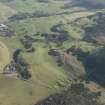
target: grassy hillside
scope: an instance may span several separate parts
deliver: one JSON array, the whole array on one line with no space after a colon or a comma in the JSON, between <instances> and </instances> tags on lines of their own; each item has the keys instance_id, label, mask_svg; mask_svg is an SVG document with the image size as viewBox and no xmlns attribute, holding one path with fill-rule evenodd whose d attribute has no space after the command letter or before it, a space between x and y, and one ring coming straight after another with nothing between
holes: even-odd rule
<instances>
[{"instance_id":1,"label":"grassy hillside","mask_svg":"<svg viewBox=\"0 0 105 105\"><path fill-rule=\"evenodd\" d=\"M10 16L11 16L16 13L16 11L10 7L7 6L2 3L0 3L0 22L4 21Z\"/></svg>"},{"instance_id":2,"label":"grassy hillside","mask_svg":"<svg viewBox=\"0 0 105 105\"><path fill-rule=\"evenodd\" d=\"M72 77L68 74L72 72L72 68L79 73L78 68L77 67L85 69L85 67L80 60L76 59L76 57L69 57L75 59L78 65L73 64L73 61L71 60L72 64L69 64L67 68L64 63L65 54L70 48L74 47L77 49L82 49L82 51L88 53L92 53L100 49L100 45L95 45L94 43L86 41L86 33L83 26L93 26L92 22L86 18L93 15L99 11L104 11L104 9L94 9L94 11L89 10L83 6L82 7L78 5L73 5L71 0L49 0L44 2L43 0L0 0L0 22L8 26L8 29L0 30L0 66L1 72L5 66L10 63L13 58L14 51L17 49L21 49L22 51L19 56L19 57L24 59L29 65L29 71L32 76L29 80L24 81L15 75L6 75L0 74L0 105L32 105L40 100L45 98L51 94L59 91L71 83ZM60 56L51 56L48 52L52 49L56 49ZM64 8L65 5L70 3L69 8ZM83 67L79 67L79 64L83 65ZM51 30L54 28L56 30ZM75 72L73 76L75 77ZM55 28L57 25L57 29ZM27 48L25 47L30 46Z\"/></svg>"}]
</instances>

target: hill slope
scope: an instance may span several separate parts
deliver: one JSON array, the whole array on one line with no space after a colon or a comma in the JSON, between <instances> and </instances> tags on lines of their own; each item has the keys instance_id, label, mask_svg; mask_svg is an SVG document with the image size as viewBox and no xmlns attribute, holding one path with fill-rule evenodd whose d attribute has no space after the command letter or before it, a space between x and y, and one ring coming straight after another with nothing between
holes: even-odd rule
<instances>
[{"instance_id":1,"label":"hill slope","mask_svg":"<svg viewBox=\"0 0 105 105\"><path fill-rule=\"evenodd\" d=\"M104 37L104 29L103 31L105 25L104 16L105 11L104 7L102 8L91 6L89 2L88 6L81 4L81 0L78 1L76 0L20 0L0 0L0 22L3 24L0 24L0 41L3 43L0 43L0 60L1 58L0 64L4 66L1 69L7 73L0 74L0 105L29 105L34 104L50 95L60 91L69 85L73 82L79 81L83 80L84 81L88 79L91 81L96 81L96 83L101 83L98 82L99 78L95 79L96 75L94 76L89 74L99 74L95 71L100 69L99 63L103 67L100 63L105 61L103 59L104 53L101 57L100 52L102 51L104 52L104 38L98 37L100 36ZM27 76L27 72L32 75L27 79L21 77ZM93 1L88 1L86 0L85 5L87 1L93 3ZM101 75L103 72L103 68L100 73ZM100 26L102 28L96 28ZM95 80L91 79L94 78ZM97 62L94 61L97 60Z\"/></svg>"}]
</instances>

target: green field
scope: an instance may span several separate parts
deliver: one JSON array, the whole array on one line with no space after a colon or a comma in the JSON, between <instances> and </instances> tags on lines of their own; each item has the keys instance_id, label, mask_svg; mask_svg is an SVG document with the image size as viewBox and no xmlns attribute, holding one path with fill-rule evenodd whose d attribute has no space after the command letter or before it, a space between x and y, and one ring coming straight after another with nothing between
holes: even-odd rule
<instances>
[{"instance_id":1,"label":"green field","mask_svg":"<svg viewBox=\"0 0 105 105\"><path fill-rule=\"evenodd\" d=\"M38 101L45 98L51 94L59 91L72 82L70 81L71 77L66 74L64 67L59 67L55 61L53 57L48 55L48 51L50 47L58 48L60 52L61 50L63 55L64 54L66 49L76 45L77 48L81 48L86 52L91 52L97 49L99 47L94 46L92 43L84 42L83 39L85 36L85 34L81 27L76 26L73 24L67 24L74 21L78 18L86 17L95 13L96 12L87 10L85 8L81 7L75 7L68 9L62 9L63 5L69 2L65 0L51 0L47 3L41 2L36 1L38 0L0 0L0 22L5 24L11 29L15 32L15 35L11 37L3 37L0 32L0 69L4 69L2 68L5 67L7 63L9 63L12 58L12 55L15 49L20 48L24 51L19 55L24 58L28 63L30 66L30 71L32 75L32 78L26 81L21 80L18 78L14 76L4 76L0 73L0 105L33 105ZM51 32L51 28L55 25L60 24L58 23L62 23L62 30L68 31L69 35L69 40L65 41L62 46L57 46L57 44L52 42L47 45L45 42L36 42L31 45L35 48L35 52L31 53L27 53L26 50L20 41L20 38L23 38L25 34L26 35L33 37L35 37L44 38L40 35L44 33L53 34L59 34L56 32ZM37 17L31 18L30 17L20 20L11 21L7 18L9 17L19 13L31 13L39 11L37 12L50 13L60 13L64 12L64 13L65 14L57 15L52 15L52 16L36 18ZM1 44L2 42L5 47L5 48L1 50ZM33 35L37 33L41 33L38 37ZM1 59L1 55L5 57ZM67 14L65 12L69 12L71 13ZM97 11L99 11L98 8ZM8 48L8 53L7 51Z\"/></svg>"}]
</instances>

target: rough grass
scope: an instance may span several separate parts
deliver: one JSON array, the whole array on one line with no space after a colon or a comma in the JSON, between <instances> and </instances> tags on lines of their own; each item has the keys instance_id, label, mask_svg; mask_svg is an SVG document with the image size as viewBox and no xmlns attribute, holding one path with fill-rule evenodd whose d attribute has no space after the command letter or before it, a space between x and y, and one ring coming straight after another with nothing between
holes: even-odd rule
<instances>
[{"instance_id":1,"label":"rough grass","mask_svg":"<svg viewBox=\"0 0 105 105\"><path fill-rule=\"evenodd\" d=\"M66 24L68 22L74 21L76 19L80 17L85 17L89 15L93 14L93 12L87 12L89 11L84 12L77 12L68 15L56 16L52 16L44 18L34 18L30 19L30 18L24 20L11 22L8 22L9 27L10 27L16 32L16 36L15 36L11 38L6 38L0 37L0 41L1 41L6 44L7 47L4 48L3 47L2 53L0 52L0 63L4 61L2 59L1 61L2 54L5 55L3 59L9 60L6 57L8 54L7 48L8 47L10 53L10 59L12 56L13 51L17 48L22 48L24 52L21 53L21 55L30 65L30 70L32 74L32 79L26 82L13 77L5 77L1 75L0 76L0 105L32 105L39 100L40 100L57 91L61 88L60 87L66 86L69 81L67 76L64 71L62 67L58 67L53 57L48 56L48 48L43 48L45 47L45 43L36 43L32 45L36 49L35 53L26 53L22 45L19 40L20 37L24 37L23 36L26 29L29 32L27 34L31 36L37 32L46 33L51 33L50 29L52 26L57 24L62 21ZM56 12L60 12L65 11L59 7L63 6L66 1L61 0L57 1L53 0L47 4L43 3L39 3L34 0L16 0L13 2L8 3L8 6L0 4L0 14L3 14L0 16L0 20L6 20L8 16L9 16L16 11L21 12L32 12L36 11L51 12L51 13ZM62 47L64 47L63 51L73 45L75 45L81 47L85 50L91 50L95 48L91 45L92 44L81 42L74 42L66 41ZM73 38L81 40L84 36L84 35L80 33L78 34L79 29L78 29L74 27L70 27L70 28L67 26ZM77 30L76 32L73 30Z\"/></svg>"},{"instance_id":2,"label":"rough grass","mask_svg":"<svg viewBox=\"0 0 105 105\"><path fill-rule=\"evenodd\" d=\"M3 70L4 66L9 63L10 59L9 50L6 45L2 42L0 42L0 73L3 72L1 70Z\"/></svg>"},{"instance_id":3,"label":"rough grass","mask_svg":"<svg viewBox=\"0 0 105 105\"><path fill-rule=\"evenodd\" d=\"M61 86L62 87L65 86L69 81L62 68L57 67L56 63L54 61L47 53L47 49L45 48L43 48L43 44L39 43L41 44L34 45L37 46L36 51L35 53L31 54L27 54L23 52L22 56L25 58L30 65L30 70L32 74L32 79L26 82L15 78L13 77L5 77L1 75L0 76L0 101L1 105L29 105L34 103L38 101L39 100L44 98L50 94L59 90ZM5 98L5 101L2 100Z\"/></svg>"},{"instance_id":4,"label":"rough grass","mask_svg":"<svg viewBox=\"0 0 105 105\"><path fill-rule=\"evenodd\" d=\"M7 2L12 8L18 11L19 12L32 12L39 11L48 12L46 13L50 12L49 13L53 12L51 13L61 11L60 7L64 5L64 1L58 1L60 2L56 1L56 2L53 0L49 0L49 2L47 3L37 2L37 0L30 0L30 3L29 0L15 0L12 2L8 2L10 3Z\"/></svg>"},{"instance_id":5,"label":"rough grass","mask_svg":"<svg viewBox=\"0 0 105 105\"><path fill-rule=\"evenodd\" d=\"M10 7L6 5L5 5L2 3L0 3L0 22L5 21L6 21L8 17L16 13L16 11Z\"/></svg>"},{"instance_id":6,"label":"rough grass","mask_svg":"<svg viewBox=\"0 0 105 105\"><path fill-rule=\"evenodd\" d=\"M33 104L38 101L57 91L63 87L69 82L68 78L64 72L64 71L62 68L58 67L53 58L49 56L48 56L47 52L48 50L47 48L43 48L44 46L44 44L42 43L37 43L33 45L36 48L36 52L34 53L27 53L25 52L21 53L21 55L30 65L30 72L32 73L32 77L31 80L25 82L25 81L20 80L15 77L7 77L0 75L0 104L3 105L28 105ZM10 39L8 38L1 38L1 40L5 42L5 43L8 47L12 54L15 49L18 48L22 48L21 44L19 44L19 39L14 37ZM3 98L5 98L5 101L3 101ZM10 43L11 42L13 43Z\"/></svg>"}]
</instances>

